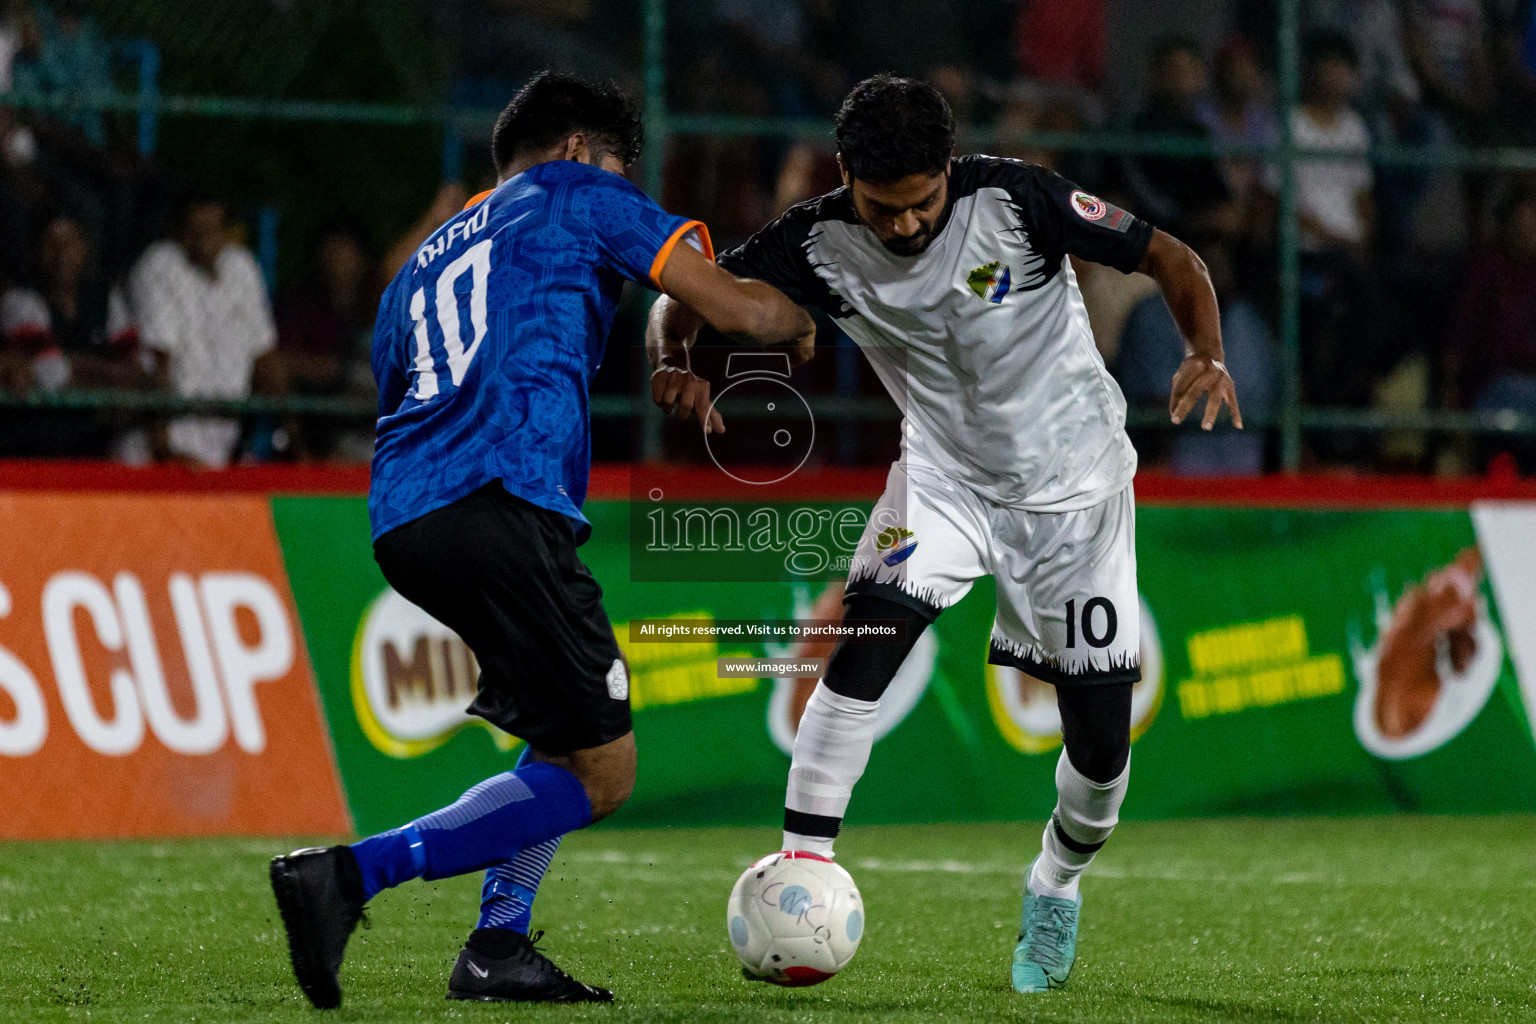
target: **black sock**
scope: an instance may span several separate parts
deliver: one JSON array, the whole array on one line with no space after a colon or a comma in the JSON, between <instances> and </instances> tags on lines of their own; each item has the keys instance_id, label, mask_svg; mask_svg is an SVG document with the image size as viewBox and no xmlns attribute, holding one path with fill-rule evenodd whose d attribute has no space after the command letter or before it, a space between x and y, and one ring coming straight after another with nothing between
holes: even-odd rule
<instances>
[{"instance_id":1,"label":"black sock","mask_svg":"<svg viewBox=\"0 0 1536 1024\"><path fill-rule=\"evenodd\" d=\"M360 903L365 901L365 892L361 870L355 855L350 847L343 845L332 848L338 852L338 886L344 898Z\"/></svg>"},{"instance_id":2,"label":"black sock","mask_svg":"<svg viewBox=\"0 0 1536 1024\"><path fill-rule=\"evenodd\" d=\"M527 944L527 937L522 933L510 929L496 928L477 928L471 932L466 944L467 948L484 956L494 959L503 959L510 956L521 947Z\"/></svg>"}]
</instances>

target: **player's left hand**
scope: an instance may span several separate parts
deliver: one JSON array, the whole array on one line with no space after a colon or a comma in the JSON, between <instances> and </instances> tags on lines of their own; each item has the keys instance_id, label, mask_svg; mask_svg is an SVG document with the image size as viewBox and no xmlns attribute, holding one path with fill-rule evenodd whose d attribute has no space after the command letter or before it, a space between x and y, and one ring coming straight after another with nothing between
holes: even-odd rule
<instances>
[{"instance_id":1,"label":"player's left hand","mask_svg":"<svg viewBox=\"0 0 1536 1024\"><path fill-rule=\"evenodd\" d=\"M1170 397L1170 412L1173 424L1180 424L1203 395L1207 396L1201 428L1208 431L1212 429L1223 404L1229 406L1233 425L1240 430L1243 426L1234 383L1223 362L1198 355L1191 355L1184 360L1173 378Z\"/></svg>"},{"instance_id":2,"label":"player's left hand","mask_svg":"<svg viewBox=\"0 0 1536 1024\"><path fill-rule=\"evenodd\" d=\"M706 434L725 432L723 419L710 400L710 384L689 370L677 367L661 366L652 373L651 381L654 403L668 415L680 420L686 420L696 415Z\"/></svg>"}]
</instances>

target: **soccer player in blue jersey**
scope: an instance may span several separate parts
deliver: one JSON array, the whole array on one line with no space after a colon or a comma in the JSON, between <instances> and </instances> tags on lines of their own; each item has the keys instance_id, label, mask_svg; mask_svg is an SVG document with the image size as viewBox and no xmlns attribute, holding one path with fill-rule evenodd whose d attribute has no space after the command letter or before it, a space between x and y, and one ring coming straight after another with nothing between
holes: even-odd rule
<instances>
[{"instance_id":1,"label":"soccer player in blue jersey","mask_svg":"<svg viewBox=\"0 0 1536 1024\"><path fill-rule=\"evenodd\" d=\"M527 933L532 899L562 835L609 815L630 796L637 768L626 669L594 579L575 552L591 530L582 513L590 461L588 399L625 279L661 290L687 304L727 335L762 344L785 344L805 359L815 336L810 316L769 284L736 278L716 265L704 224L668 214L622 176L641 149L642 125L634 105L617 90L546 71L522 89L498 118L491 144L500 182L431 236L393 281L382 299L371 358L381 397L369 501L375 557L392 587L463 637L483 669L471 711L528 743L515 769L483 781L445 809L349 846L302 850L272 861L271 876L299 985L317 1008L340 1005L339 969L345 946L371 896L408 880L485 871L481 916L450 974L449 998L603 1003L612 993L576 981L544 957ZM724 428L702 381L680 368L653 377L653 397L677 416L697 416L706 432Z\"/></svg>"}]
</instances>

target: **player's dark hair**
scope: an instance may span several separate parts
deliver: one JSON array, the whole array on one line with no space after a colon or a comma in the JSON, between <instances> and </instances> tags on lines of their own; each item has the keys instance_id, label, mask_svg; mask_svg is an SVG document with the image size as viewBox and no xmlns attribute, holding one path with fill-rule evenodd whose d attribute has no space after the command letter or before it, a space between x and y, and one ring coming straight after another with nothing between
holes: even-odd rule
<instances>
[{"instance_id":1,"label":"player's dark hair","mask_svg":"<svg viewBox=\"0 0 1536 1024\"><path fill-rule=\"evenodd\" d=\"M1326 61L1336 61L1346 64L1353 69L1359 69L1359 53L1349 39L1338 33L1325 32L1312 35L1306 40L1306 66L1311 67Z\"/></svg>"},{"instance_id":2,"label":"player's dark hair","mask_svg":"<svg viewBox=\"0 0 1536 1024\"><path fill-rule=\"evenodd\" d=\"M596 83L564 73L546 70L537 74L520 89L498 117L492 134L492 156L498 172L503 171L518 155L546 151L575 134L584 134L595 156L612 155L628 166L638 159L643 145L643 125L638 108L616 85Z\"/></svg>"},{"instance_id":3,"label":"player's dark hair","mask_svg":"<svg viewBox=\"0 0 1536 1024\"><path fill-rule=\"evenodd\" d=\"M880 73L857 84L846 98L836 116L836 143L850 176L875 184L889 184L914 174L934 175L946 170L953 150L955 135L954 117L944 97L928 83Z\"/></svg>"}]
</instances>

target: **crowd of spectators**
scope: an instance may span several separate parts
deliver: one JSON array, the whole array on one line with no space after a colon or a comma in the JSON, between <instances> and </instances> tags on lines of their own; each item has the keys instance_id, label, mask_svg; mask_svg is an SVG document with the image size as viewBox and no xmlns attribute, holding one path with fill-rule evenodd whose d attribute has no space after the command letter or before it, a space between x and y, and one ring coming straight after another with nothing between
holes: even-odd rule
<instances>
[{"instance_id":1,"label":"crowd of spectators","mask_svg":"<svg viewBox=\"0 0 1536 1024\"><path fill-rule=\"evenodd\" d=\"M1526 0L1301 0L1300 101L1282 111L1277 86L1274 3L1134 4L1112 0L886 3L850 0L694 0L689 45L677 61L673 103L694 112L826 117L847 85L877 68L925 76L948 95L971 149L1043 163L1191 243L1205 258L1222 297L1227 349L1251 423L1275 416L1284 365L1278 350L1280 165L1262 150L1280 143L1284 124L1298 147L1334 151L1293 165L1300 258L1301 398L1307 405L1346 408L1511 410L1536 417L1536 321L1526 317L1536 266L1518 233L1536 197L1536 175L1367 159L1370 148L1429 150L1536 145L1536 4ZM712 223L718 245L730 245L790 204L837 184L837 172L826 148L773 139L679 139L669 161L666 200ZM1164 403L1179 351L1171 320L1150 282L1077 266L1100 350L1133 404L1152 410ZM1480 471L1495 447L1466 440L1318 431L1304 437L1307 463L1450 472ZM1274 435L1198 437L1149 429L1134 432L1145 462L1184 471L1251 473L1276 466ZM1023 137L1030 130L1135 133L1250 150L1208 156L1044 150ZM1506 443L1529 472L1533 446Z\"/></svg>"},{"instance_id":2,"label":"crowd of spectators","mask_svg":"<svg viewBox=\"0 0 1536 1024\"><path fill-rule=\"evenodd\" d=\"M124 88L113 46L81 0L35 3L7 0L0 4L0 90L26 95L28 104L0 108L0 387L13 394L61 398L80 392L157 393L191 401L248 398L252 393L372 398L366 351L381 282L360 230L340 223L323 230L304 278L277 292L275 316L270 285L223 197L174 189L175 169L157 168L139 152L134 122L70 100ZM372 434L293 417L276 422L219 416L155 414L56 401L44 408L12 408L0 413L0 457L110 458L129 464L176 462L200 468L221 468L240 458L369 458Z\"/></svg>"},{"instance_id":3,"label":"crowd of spectators","mask_svg":"<svg viewBox=\"0 0 1536 1024\"><path fill-rule=\"evenodd\" d=\"M1222 303L1226 352L1250 423L1273 422L1282 399L1277 245L1282 169L1269 153L1287 129L1298 146L1335 151L1292 167L1300 254L1301 398L1314 406L1536 411L1536 175L1366 159L1370 147L1536 146L1536 0L1300 0L1304 40L1299 103L1279 109L1273 3L1078 0L668 0L668 104L677 112L805 119L828 125L825 139L674 136L663 173L665 205L709 222L718 249L738 242L792 204L838 185L829 116L852 83L877 69L927 77L951 99L966 148L1043 163L1186 240L1205 258ZM113 48L81 0L0 0L0 88L62 102L0 110L0 387L20 394L77 390L158 391L192 400L264 395L368 399L371 322L382 286L422 239L463 204L467 188L445 184L409 232L385 252L371 252L368 231L338 219L300 243L312 254L292 281L267 281L245 241L250 234L218 196L174 197L174 169L158 168L135 149L130 120L64 101L123 85ZM241 459L367 459L372 447L366 423L299 416L233 418L54 408L0 412L0 454L180 461L213 468ZM549 64L617 80L639 94L638 0L461 0L452 102L495 107L530 71ZM1149 278L1076 265L1100 350L1134 408L1161 407L1181 350L1172 320ZM1479 472L1500 446L1464 440L1317 432L1305 437L1309 465ZM1188 473L1258 473L1277 465L1273 430L1203 436L1144 427L1134 433L1145 463ZM1217 154L1042 148L1029 132L1149 134L1226 148ZM818 371L829 388L876 394L878 384L840 354ZM1536 445L1503 442L1502 448L1536 473ZM598 386L628 388L624 366ZM834 457L857 457L865 449L845 442ZM848 343L827 324L826 345Z\"/></svg>"}]
</instances>

